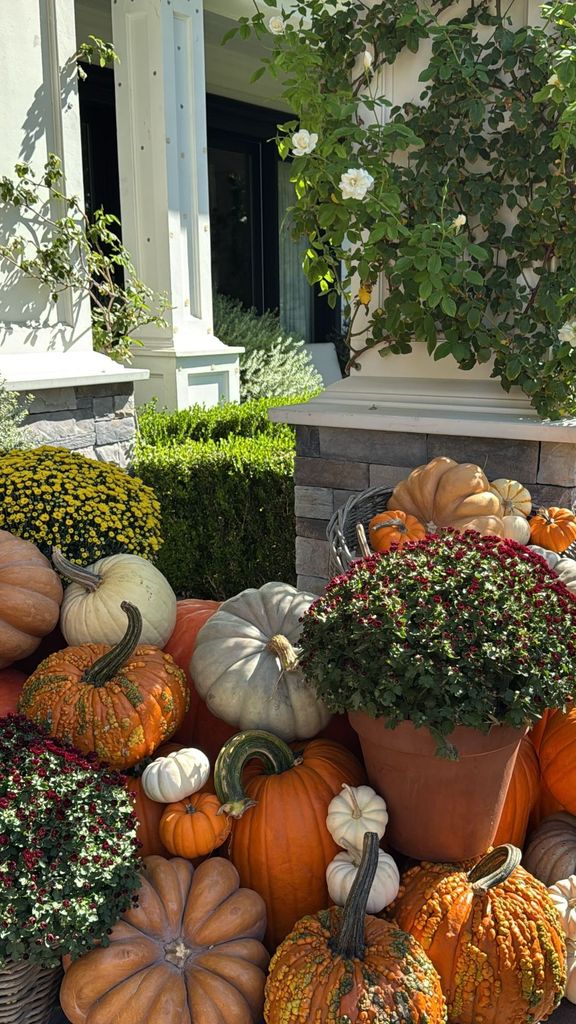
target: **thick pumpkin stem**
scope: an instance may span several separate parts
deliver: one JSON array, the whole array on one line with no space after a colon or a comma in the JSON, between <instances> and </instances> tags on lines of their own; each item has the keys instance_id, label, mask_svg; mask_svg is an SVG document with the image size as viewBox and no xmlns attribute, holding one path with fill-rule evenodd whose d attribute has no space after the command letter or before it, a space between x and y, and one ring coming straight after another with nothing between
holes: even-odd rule
<instances>
[{"instance_id":1,"label":"thick pumpkin stem","mask_svg":"<svg viewBox=\"0 0 576 1024\"><path fill-rule=\"evenodd\" d=\"M330 946L334 954L346 960L363 959L365 948L365 920L367 903L378 866L379 836L374 832L366 832L364 836L362 858L352 886L343 909L339 934L331 938Z\"/></svg>"},{"instance_id":2,"label":"thick pumpkin stem","mask_svg":"<svg viewBox=\"0 0 576 1024\"><path fill-rule=\"evenodd\" d=\"M131 656L139 643L142 630L142 617L137 607L125 601L121 603L122 610L127 614L128 624L126 632L122 639L113 647L98 659L83 674L82 681L97 687L104 686L119 670Z\"/></svg>"},{"instance_id":3,"label":"thick pumpkin stem","mask_svg":"<svg viewBox=\"0 0 576 1024\"><path fill-rule=\"evenodd\" d=\"M242 784L242 775L245 764L250 760L255 759L261 760L274 774L279 774L296 766L299 762L297 756L284 741L270 733L262 730L247 730L232 737L222 748L217 758L214 769L214 783L217 795L222 805L218 813L224 813L234 818L240 818L249 807L255 806L255 802L249 799Z\"/></svg>"},{"instance_id":4,"label":"thick pumpkin stem","mask_svg":"<svg viewBox=\"0 0 576 1024\"><path fill-rule=\"evenodd\" d=\"M52 548L52 564L57 571L71 581L80 585L86 590L92 592L96 590L102 583L103 577L88 568L77 565L66 559L58 548Z\"/></svg>"},{"instance_id":5,"label":"thick pumpkin stem","mask_svg":"<svg viewBox=\"0 0 576 1024\"><path fill-rule=\"evenodd\" d=\"M408 532L406 524L403 520L396 518L389 518L372 527L372 532L375 533L383 529L393 528L400 533L404 534Z\"/></svg>"},{"instance_id":6,"label":"thick pumpkin stem","mask_svg":"<svg viewBox=\"0 0 576 1024\"><path fill-rule=\"evenodd\" d=\"M520 863L522 854L518 848L510 844L505 844L495 848L484 856L471 870L467 876L474 893L484 893L505 881Z\"/></svg>"},{"instance_id":7,"label":"thick pumpkin stem","mask_svg":"<svg viewBox=\"0 0 576 1024\"><path fill-rule=\"evenodd\" d=\"M296 669L298 665L299 657L295 649L287 637L281 634L276 634L270 638L265 648L279 658L283 671L292 671Z\"/></svg>"}]
</instances>

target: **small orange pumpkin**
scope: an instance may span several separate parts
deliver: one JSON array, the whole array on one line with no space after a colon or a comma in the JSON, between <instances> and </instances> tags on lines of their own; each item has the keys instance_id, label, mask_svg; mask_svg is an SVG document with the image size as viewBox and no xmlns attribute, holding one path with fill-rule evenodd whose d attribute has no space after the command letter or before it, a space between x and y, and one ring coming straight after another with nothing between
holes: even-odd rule
<instances>
[{"instance_id":1,"label":"small orange pumpkin","mask_svg":"<svg viewBox=\"0 0 576 1024\"><path fill-rule=\"evenodd\" d=\"M161 818L159 829L160 838L165 847L173 854L191 859L208 855L225 841L231 830L231 819L226 815L220 813L221 805L218 797L210 793L198 792L183 800L167 805Z\"/></svg>"},{"instance_id":2,"label":"small orange pumpkin","mask_svg":"<svg viewBox=\"0 0 576 1024\"><path fill-rule=\"evenodd\" d=\"M410 541L417 541L426 537L426 530L423 524L414 516L402 511L394 510L377 514L371 520L368 527L368 540L373 550L377 552L388 552L393 544L400 548Z\"/></svg>"},{"instance_id":3,"label":"small orange pumpkin","mask_svg":"<svg viewBox=\"0 0 576 1024\"><path fill-rule=\"evenodd\" d=\"M562 553L576 540L576 515L570 510L565 508L550 507L539 509L535 516L530 520L531 538L531 543L555 552Z\"/></svg>"}]
</instances>

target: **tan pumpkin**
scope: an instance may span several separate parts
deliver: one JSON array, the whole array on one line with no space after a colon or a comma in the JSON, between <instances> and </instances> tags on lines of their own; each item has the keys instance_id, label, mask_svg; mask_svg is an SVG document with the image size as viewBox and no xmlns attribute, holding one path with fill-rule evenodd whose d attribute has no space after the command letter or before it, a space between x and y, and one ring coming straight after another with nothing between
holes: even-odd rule
<instances>
[{"instance_id":1,"label":"tan pumpkin","mask_svg":"<svg viewBox=\"0 0 576 1024\"><path fill-rule=\"evenodd\" d=\"M57 625L63 594L61 582L47 559L34 544L0 529L0 669L28 656L39 646L41 639L49 634Z\"/></svg>"},{"instance_id":2,"label":"tan pumpkin","mask_svg":"<svg viewBox=\"0 0 576 1024\"><path fill-rule=\"evenodd\" d=\"M258 893L239 887L238 873L231 863L221 858L211 858L195 869L188 861L178 858L170 860L154 856L146 859L137 905L124 912L111 934L109 946L96 948L70 965L65 975L60 994L61 1006L71 1024L257 1024L261 1018L264 996L265 973L269 957L260 941L266 925L265 907Z\"/></svg>"},{"instance_id":3,"label":"tan pumpkin","mask_svg":"<svg viewBox=\"0 0 576 1024\"><path fill-rule=\"evenodd\" d=\"M500 478L490 482L490 489L501 499L504 516L519 515L526 517L530 514L532 507L532 500L530 492L522 484L515 480L504 478Z\"/></svg>"},{"instance_id":4,"label":"tan pumpkin","mask_svg":"<svg viewBox=\"0 0 576 1024\"><path fill-rule=\"evenodd\" d=\"M547 886L576 874L576 817L566 812L557 812L544 819L530 837L522 859L523 867Z\"/></svg>"},{"instance_id":5,"label":"tan pumpkin","mask_svg":"<svg viewBox=\"0 0 576 1024\"><path fill-rule=\"evenodd\" d=\"M388 509L401 510L420 519L430 533L447 526L458 530L474 529L483 534L505 535L502 520L502 503L499 495L490 490L489 482L480 467L472 464L460 464L446 457L439 457L412 471L410 475L396 486L388 503Z\"/></svg>"}]
</instances>

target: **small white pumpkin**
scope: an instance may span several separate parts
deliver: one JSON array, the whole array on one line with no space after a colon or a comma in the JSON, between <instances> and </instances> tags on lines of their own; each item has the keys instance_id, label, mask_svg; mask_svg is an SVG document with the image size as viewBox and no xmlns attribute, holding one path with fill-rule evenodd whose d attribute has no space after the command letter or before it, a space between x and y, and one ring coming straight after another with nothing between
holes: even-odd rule
<instances>
[{"instance_id":1,"label":"small white pumpkin","mask_svg":"<svg viewBox=\"0 0 576 1024\"><path fill-rule=\"evenodd\" d=\"M568 878L560 880L548 889L548 891L561 919L563 931L567 938L576 941L576 875L573 875Z\"/></svg>"},{"instance_id":2,"label":"small white pumpkin","mask_svg":"<svg viewBox=\"0 0 576 1024\"><path fill-rule=\"evenodd\" d=\"M172 803L177 802L199 791L206 783L210 774L210 763L205 754L197 748L182 748L165 756L158 757L146 767L142 775L141 783L145 793L151 800L162 803Z\"/></svg>"},{"instance_id":3,"label":"small white pumpkin","mask_svg":"<svg viewBox=\"0 0 576 1024\"><path fill-rule=\"evenodd\" d=\"M511 514L503 517L504 532L503 536L508 539L511 539L521 544L526 545L530 538L531 533L529 523L525 516L518 514Z\"/></svg>"},{"instance_id":4,"label":"small white pumpkin","mask_svg":"<svg viewBox=\"0 0 576 1024\"><path fill-rule=\"evenodd\" d=\"M510 479L504 478L500 478L491 482L490 486L490 490L499 496L502 502L504 516L513 515L521 515L526 517L530 514L532 507L532 499L529 491L520 482Z\"/></svg>"},{"instance_id":5,"label":"small white pumpkin","mask_svg":"<svg viewBox=\"0 0 576 1024\"><path fill-rule=\"evenodd\" d=\"M258 729L271 732L287 741L313 737L326 726L331 716L300 669L298 644L302 627L301 618L315 599L314 595L298 591L292 586L278 582L270 582L258 589L251 588L224 602L199 631L189 669L197 691L212 714L240 730Z\"/></svg>"},{"instance_id":6,"label":"small white pumpkin","mask_svg":"<svg viewBox=\"0 0 576 1024\"><path fill-rule=\"evenodd\" d=\"M529 550L543 558L551 569L554 569L559 561L561 556L555 552L536 545L529 545Z\"/></svg>"},{"instance_id":7,"label":"small white pumpkin","mask_svg":"<svg viewBox=\"0 0 576 1024\"><path fill-rule=\"evenodd\" d=\"M378 913L392 902L398 893L400 882L399 872L395 862L391 856L379 849L376 873L370 892L366 909L367 914L374 914ZM326 878L329 895L337 906L344 906L358 871L361 859L361 852L349 850L338 854L328 865L326 872Z\"/></svg>"},{"instance_id":8,"label":"small white pumpkin","mask_svg":"<svg viewBox=\"0 0 576 1024\"><path fill-rule=\"evenodd\" d=\"M576 941L567 940L567 980L565 992L566 999L576 1005Z\"/></svg>"},{"instance_id":9,"label":"small white pumpkin","mask_svg":"<svg viewBox=\"0 0 576 1024\"><path fill-rule=\"evenodd\" d=\"M120 603L127 601L135 605L141 613L143 626L140 642L163 648L174 630L177 611L176 597L168 581L151 562L134 554L119 554L106 557L87 567L81 567L70 562L55 548L52 554L53 564L59 573L71 581L65 592L60 614L60 628L69 646L77 646L87 643L101 643L114 646L125 634L126 618Z\"/></svg>"},{"instance_id":10,"label":"small white pumpkin","mask_svg":"<svg viewBox=\"0 0 576 1024\"><path fill-rule=\"evenodd\" d=\"M367 785L355 787L343 784L342 791L332 799L328 807L326 822L327 828L336 844L346 849L362 850L364 832L375 832L380 840L384 834L388 819L387 807L383 798L377 794L373 788Z\"/></svg>"},{"instance_id":11,"label":"small white pumpkin","mask_svg":"<svg viewBox=\"0 0 576 1024\"><path fill-rule=\"evenodd\" d=\"M560 557L553 570L558 576L561 581L572 593L576 593L576 561L569 557Z\"/></svg>"}]
</instances>

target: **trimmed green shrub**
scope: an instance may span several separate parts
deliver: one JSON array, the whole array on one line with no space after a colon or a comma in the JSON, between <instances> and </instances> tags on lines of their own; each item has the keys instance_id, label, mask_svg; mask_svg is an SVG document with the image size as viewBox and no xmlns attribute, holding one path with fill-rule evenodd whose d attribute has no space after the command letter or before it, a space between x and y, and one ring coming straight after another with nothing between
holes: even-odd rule
<instances>
[{"instance_id":1,"label":"trimmed green shrub","mask_svg":"<svg viewBox=\"0 0 576 1024\"><path fill-rule=\"evenodd\" d=\"M284 424L273 423L268 417L268 410L276 406L301 403L310 396L301 394L296 397L259 399L241 404L229 403L208 409L200 405L176 412L158 411L152 402L138 410L138 420L141 443L153 445L178 444L188 441L216 440L233 436L250 437L262 434L283 438L289 446L294 432Z\"/></svg>"}]
</instances>

